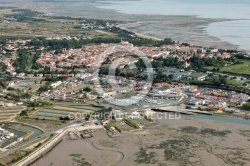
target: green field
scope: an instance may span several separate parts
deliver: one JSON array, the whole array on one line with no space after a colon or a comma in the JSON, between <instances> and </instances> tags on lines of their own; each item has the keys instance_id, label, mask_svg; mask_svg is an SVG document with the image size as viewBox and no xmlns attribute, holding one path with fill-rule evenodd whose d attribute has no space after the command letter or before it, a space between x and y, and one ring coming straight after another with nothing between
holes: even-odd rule
<instances>
[{"instance_id":1,"label":"green field","mask_svg":"<svg viewBox=\"0 0 250 166\"><path fill-rule=\"evenodd\" d=\"M234 80L228 79L227 79L226 83L227 81L227 85L238 86L243 86L243 83L238 82Z\"/></svg>"},{"instance_id":2,"label":"green field","mask_svg":"<svg viewBox=\"0 0 250 166\"><path fill-rule=\"evenodd\" d=\"M241 63L237 64L230 65L222 67L218 67L220 68L220 71L228 72L238 74L249 74L250 76L250 60L240 60ZM218 68L214 66L209 66L211 67L206 67L206 69L211 70L214 68Z\"/></svg>"}]
</instances>

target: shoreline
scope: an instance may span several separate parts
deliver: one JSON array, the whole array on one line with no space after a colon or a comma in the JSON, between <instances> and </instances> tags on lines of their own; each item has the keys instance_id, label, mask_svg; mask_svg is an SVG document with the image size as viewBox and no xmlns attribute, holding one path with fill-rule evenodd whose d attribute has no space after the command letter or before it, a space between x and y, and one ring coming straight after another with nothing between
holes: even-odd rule
<instances>
[{"instance_id":1,"label":"shoreline","mask_svg":"<svg viewBox=\"0 0 250 166\"><path fill-rule=\"evenodd\" d=\"M111 5L113 1L109 1L104 3L96 1L90 2L74 1L74 3L67 2L63 2L59 4L52 2L39 2L23 4L14 3L10 2L4 6L15 6L15 7L28 9L58 16L82 17L86 18L95 19L115 20L136 22L131 24L125 25L121 24L121 26L133 32L139 36L155 39L157 40L166 38L170 38L175 41L179 41L185 43L190 43L191 45L195 45L205 47L210 47L222 49L236 49L249 52L245 49L238 48L238 44L234 44L215 36L212 36L206 29L213 23L220 23L228 21L245 20L247 19L239 19L235 18L231 19L227 18L208 18L202 17L198 15L174 15L146 14L126 14L116 10L112 9L105 9L100 6L107 5Z\"/></svg>"},{"instance_id":2,"label":"shoreline","mask_svg":"<svg viewBox=\"0 0 250 166\"><path fill-rule=\"evenodd\" d=\"M163 38L156 37L152 35L153 36L149 35L143 34L144 33L132 32L139 37L146 38L147 39L151 39L159 41L164 40ZM123 29L127 29L127 27L134 26L139 26L140 22L132 22L134 23L119 24L118 26L122 28Z\"/></svg>"},{"instance_id":3,"label":"shoreline","mask_svg":"<svg viewBox=\"0 0 250 166\"><path fill-rule=\"evenodd\" d=\"M77 17L83 17L93 19L117 20L124 21L129 21L134 22L127 25L121 24L121 27L125 28L133 32L139 36L158 40L166 38L170 38L175 41L186 42L195 45L205 47L212 47L222 49L235 49L237 46L226 41L222 41L220 38L213 36L209 35L206 29L209 24L227 21L240 20L238 19L209 18L202 18L197 16L191 15L158 15L154 14L150 15L144 14L125 14L113 9L104 9L100 7L104 3L96 2L77 2L73 3L65 2L59 4L55 4L50 2L43 2L39 3L33 3L32 5L20 6L17 7L21 8L28 8L37 11L47 13L53 13L53 15Z\"/></svg>"}]
</instances>

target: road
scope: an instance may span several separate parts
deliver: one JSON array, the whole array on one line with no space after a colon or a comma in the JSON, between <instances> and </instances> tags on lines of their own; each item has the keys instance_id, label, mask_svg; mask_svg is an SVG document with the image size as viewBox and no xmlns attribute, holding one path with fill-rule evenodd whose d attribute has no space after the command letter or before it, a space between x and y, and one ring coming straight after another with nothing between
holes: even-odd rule
<instances>
[{"instance_id":1,"label":"road","mask_svg":"<svg viewBox=\"0 0 250 166\"><path fill-rule=\"evenodd\" d=\"M30 144L34 142L43 137L48 136L53 133L59 132L60 131L64 129L74 125L80 122L78 121L80 120L74 120L76 121L72 121L71 123L61 126L60 127L56 129L43 134L36 137L30 140L17 145L17 146L11 148L6 151L5 151L1 153L0 152L0 157L2 157L17 150Z\"/></svg>"}]
</instances>

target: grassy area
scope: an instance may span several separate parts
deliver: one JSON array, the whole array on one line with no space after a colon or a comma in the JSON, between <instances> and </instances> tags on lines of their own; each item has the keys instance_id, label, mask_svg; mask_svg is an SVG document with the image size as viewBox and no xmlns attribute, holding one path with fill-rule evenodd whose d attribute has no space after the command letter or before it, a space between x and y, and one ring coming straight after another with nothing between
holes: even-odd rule
<instances>
[{"instance_id":1,"label":"grassy area","mask_svg":"<svg viewBox=\"0 0 250 166\"><path fill-rule=\"evenodd\" d=\"M228 65L223 67L219 67L220 69L220 71L224 72L228 72L238 74L249 74L250 76L250 61L248 60L240 60L240 63L236 64ZM214 66L209 66L211 67L206 67L206 69L211 70L213 70L213 68L218 68Z\"/></svg>"},{"instance_id":2,"label":"grassy area","mask_svg":"<svg viewBox=\"0 0 250 166\"><path fill-rule=\"evenodd\" d=\"M227 80L226 79L227 85L238 86L243 86L243 83L238 82L234 80L228 79Z\"/></svg>"},{"instance_id":3,"label":"grassy area","mask_svg":"<svg viewBox=\"0 0 250 166\"><path fill-rule=\"evenodd\" d=\"M112 37L116 36L115 34L108 32L110 33L105 33L101 31L96 31L93 29L88 29L74 28L74 26L79 24L78 20L59 19L55 19L52 17L43 17L45 16L39 14L32 17L26 15L22 13L15 12L14 10L10 9L4 9L0 11L0 18L3 18L3 20L0 24L0 32L1 30L0 36L9 36L31 38L39 36L49 37L54 36L59 36L67 34L73 36L83 35L87 37L97 37L95 36L102 37ZM25 19L20 21L14 19L10 16L14 16L17 14L22 15L26 18Z\"/></svg>"},{"instance_id":4,"label":"grassy area","mask_svg":"<svg viewBox=\"0 0 250 166\"><path fill-rule=\"evenodd\" d=\"M83 134L84 135L89 134L88 130L84 130L80 132Z\"/></svg>"},{"instance_id":5,"label":"grassy area","mask_svg":"<svg viewBox=\"0 0 250 166\"><path fill-rule=\"evenodd\" d=\"M100 145L104 147L111 148L117 148L118 145L112 141L108 140L100 140L99 142L99 146Z\"/></svg>"},{"instance_id":6,"label":"grassy area","mask_svg":"<svg viewBox=\"0 0 250 166\"><path fill-rule=\"evenodd\" d=\"M135 129L139 129L140 128L133 120L129 119L124 119L124 122Z\"/></svg>"}]
</instances>

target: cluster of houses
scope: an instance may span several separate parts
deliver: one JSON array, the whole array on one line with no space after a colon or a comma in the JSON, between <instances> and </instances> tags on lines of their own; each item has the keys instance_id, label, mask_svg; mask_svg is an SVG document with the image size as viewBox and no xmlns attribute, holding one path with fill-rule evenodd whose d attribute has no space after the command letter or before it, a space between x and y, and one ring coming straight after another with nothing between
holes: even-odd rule
<instances>
[{"instance_id":1,"label":"cluster of houses","mask_svg":"<svg viewBox=\"0 0 250 166\"><path fill-rule=\"evenodd\" d=\"M0 48L0 62L4 63L5 64L7 68L6 67L6 72L11 76L15 76L19 73L16 73L15 68L13 65L13 63L18 57L16 52L20 49L26 49L30 48L25 44L31 40L23 40L19 39L17 40L9 40L4 48ZM3 71L0 70L2 73Z\"/></svg>"},{"instance_id":2,"label":"cluster of houses","mask_svg":"<svg viewBox=\"0 0 250 166\"><path fill-rule=\"evenodd\" d=\"M244 104L244 103L250 99L250 96L246 94L238 93L231 91L216 90L207 88L199 88L196 86L185 85L184 83L177 83L173 82L172 84L168 84L168 83L163 82L161 83L156 83L153 85L152 92L157 95L179 95L184 94L189 97L188 98L188 102L187 100L186 105L198 107L206 108L212 111L224 111L233 113L234 112L238 112L239 110L238 108Z\"/></svg>"},{"instance_id":3,"label":"cluster of houses","mask_svg":"<svg viewBox=\"0 0 250 166\"><path fill-rule=\"evenodd\" d=\"M183 78L185 78L189 80L191 80L204 81L208 75L207 73L203 73L192 71L185 71L182 69L173 68L169 67L165 67L165 72L164 74L168 75L172 75L172 79L175 80L179 80Z\"/></svg>"},{"instance_id":4,"label":"cluster of houses","mask_svg":"<svg viewBox=\"0 0 250 166\"><path fill-rule=\"evenodd\" d=\"M198 47L185 46L185 52L183 51L183 47L180 47L181 44L167 45L159 47L152 46L148 46L134 47L133 44L123 41L120 43L114 44L108 44L90 45L80 49L68 49L70 50L63 49L61 54L55 54L55 51L51 51L41 55L41 57L36 61L43 66L47 66L53 71L61 71L63 67L67 67L80 66L84 65L89 67L94 66L100 64L100 60L106 59L108 57L112 57L113 51L112 53L114 47L119 47L120 45L125 46L128 45L127 50L124 46L122 50L128 53L132 51L138 50L142 52L150 58L161 57L176 57L180 61L185 62L183 67L185 68L191 65L186 61L195 55L191 53L199 53L200 58L210 58L215 57L226 58L230 58L232 55L226 52L222 53L218 53L218 49L214 49L206 50L202 48ZM193 75L193 77L199 77L199 75ZM186 73L182 73L183 75Z\"/></svg>"},{"instance_id":5,"label":"cluster of houses","mask_svg":"<svg viewBox=\"0 0 250 166\"><path fill-rule=\"evenodd\" d=\"M194 86L189 86L191 87L186 87L183 93L184 93L189 96L189 99L186 104L192 106L199 106L208 108L208 110L215 111L223 111L232 113L236 113L239 112L238 108L244 104L244 103L250 99L250 96L246 94L238 94L235 92L231 92L219 90L215 90L202 88L198 88Z\"/></svg>"},{"instance_id":6,"label":"cluster of houses","mask_svg":"<svg viewBox=\"0 0 250 166\"><path fill-rule=\"evenodd\" d=\"M11 103L13 102L9 103L11 102L0 101L0 107L13 107L21 105L23 105L23 102L21 102Z\"/></svg>"},{"instance_id":7,"label":"cluster of houses","mask_svg":"<svg viewBox=\"0 0 250 166\"><path fill-rule=\"evenodd\" d=\"M7 140L12 138L16 135L15 134L5 129L1 128L0 129L0 142L3 142L3 140Z\"/></svg>"},{"instance_id":8,"label":"cluster of houses","mask_svg":"<svg viewBox=\"0 0 250 166\"><path fill-rule=\"evenodd\" d=\"M99 64L108 57L112 58L113 52L112 48L116 47L123 46L122 52L141 51L150 58L161 57L176 57L180 61L184 62L183 68L187 68L190 64L186 62L193 56L197 55L201 58L229 58L233 55L227 52L222 52L217 49L207 49L200 47L186 45L181 43L177 43L170 45L164 45L159 47L153 46L146 46L134 47L133 44L123 41L120 43L103 44L93 45L89 45L79 49L63 49L61 54L54 51L43 52L40 58L37 59L37 63L39 63L44 67L49 67L51 71L62 71L64 67L83 66L95 66ZM42 74L35 75L26 73L17 73L13 64L14 60L18 58L16 51L21 48L24 49L30 49L27 45L28 40L9 40L5 48L0 50L0 56L4 56L0 60L0 62L4 63L7 67L6 71L12 76L24 76L31 77L35 76L42 77L46 76ZM166 73L174 73L174 79L178 80L182 77L186 77L190 73L178 71L178 69L166 69ZM192 79L202 80L205 77L200 73L192 73L189 78ZM72 39L72 37L65 35L54 38L50 38L59 40L66 39ZM91 24L87 23L88 24L84 24L85 27L90 28L95 25L95 23ZM115 26L107 21L105 27L110 27ZM4 55L8 53L4 50L8 50L10 55L6 56ZM46 48L41 47L41 50L45 50ZM135 58L133 62L137 61ZM79 40L78 38L75 40Z\"/></svg>"},{"instance_id":9,"label":"cluster of houses","mask_svg":"<svg viewBox=\"0 0 250 166\"><path fill-rule=\"evenodd\" d=\"M116 26L116 24L108 22L101 24L98 23L94 21L95 22L88 22L80 24L81 28L84 29L98 29L102 30L107 28L111 28L115 26Z\"/></svg>"}]
</instances>

